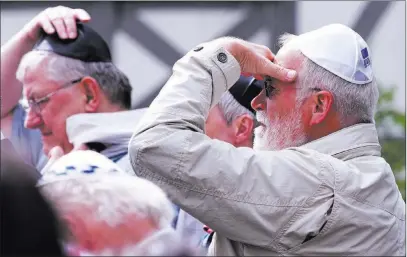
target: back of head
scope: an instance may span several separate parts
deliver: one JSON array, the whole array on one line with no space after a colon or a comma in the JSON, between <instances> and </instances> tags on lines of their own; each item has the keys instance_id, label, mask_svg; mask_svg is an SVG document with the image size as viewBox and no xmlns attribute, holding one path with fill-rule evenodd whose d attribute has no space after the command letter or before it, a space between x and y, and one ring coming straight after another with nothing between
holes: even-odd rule
<instances>
[{"instance_id":1,"label":"back of head","mask_svg":"<svg viewBox=\"0 0 407 257\"><path fill-rule=\"evenodd\" d=\"M64 156L52 165L39 183L40 188L56 207L60 215L68 221L68 225L71 229L71 238L67 237L65 243L78 245L88 252L99 254L106 252L113 254L118 254L128 247L136 245L151 233L170 227L174 216L174 211L172 205L163 191L151 182L127 174L114 163L102 155L92 151L77 151ZM79 232L77 228L78 224L83 224ZM84 243L82 238L91 238Z\"/></svg>"},{"instance_id":2,"label":"back of head","mask_svg":"<svg viewBox=\"0 0 407 257\"><path fill-rule=\"evenodd\" d=\"M297 36L286 34L280 38L280 44L297 51L304 59L299 78L300 88L300 92L297 96L299 103L311 93L308 89L317 87L322 90L326 90L332 92L334 99L334 104L335 110L341 115L341 125L347 126L359 123L374 123L374 115L376 106L378 99L378 89L373 74L371 55L370 50L366 42L354 31L348 27L340 24L332 24Z\"/></svg>"},{"instance_id":3,"label":"back of head","mask_svg":"<svg viewBox=\"0 0 407 257\"><path fill-rule=\"evenodd\" d=\"M230 124L233 120L242 115L246 114L250 116L255 120L255 110L251 107L251 102L261 91L263 87L263 81L256 80L254 77L248 77L241 75L238 81L227 91L223 94L220 100L218 105L220 109L225 117L227 123Z\"/></svg>"}]
</instances>

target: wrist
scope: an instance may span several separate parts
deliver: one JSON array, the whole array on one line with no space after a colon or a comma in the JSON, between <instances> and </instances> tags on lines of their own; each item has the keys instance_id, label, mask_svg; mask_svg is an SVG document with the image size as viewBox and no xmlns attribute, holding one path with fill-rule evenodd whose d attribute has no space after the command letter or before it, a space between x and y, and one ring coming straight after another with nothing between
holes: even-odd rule
<instances>
[{"instance_id":1,"label":"wrist","mask_svg":"<svg viewBox=\"0 0 407 257\"><path fill-rule=\"evenodd\" d=\"M22 52L27 52L31 50L35 44L36 43L36 39L32 37L28 31L24 29L22 29L16 34L14 39L13 41L18 45Z\"/></svg>"}]
</instances>

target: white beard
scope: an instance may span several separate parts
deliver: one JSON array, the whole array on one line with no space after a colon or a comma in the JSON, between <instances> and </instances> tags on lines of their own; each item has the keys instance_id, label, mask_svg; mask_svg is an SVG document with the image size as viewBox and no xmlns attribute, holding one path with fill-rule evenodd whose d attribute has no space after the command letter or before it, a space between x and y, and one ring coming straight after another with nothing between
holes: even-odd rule
<instances>
[{"instance_id":1,"label":"white beard","mask_svg":"<svg viewBox=\"0 0 407 257\"><path fill-rule=\"evenodd\" d=\"M294 147L302 145L306 143L307 139L302 127L301 122L301 113L299 108L295 108L292 112L287 115L283 117L279 115L275 115L273 122L269 119L264 111L257 111L256 116L257 120L266 126L260 126L255 129L254 146L252 147L256 150L281 150L290 147Z\"/></svg>"}]
</instances>

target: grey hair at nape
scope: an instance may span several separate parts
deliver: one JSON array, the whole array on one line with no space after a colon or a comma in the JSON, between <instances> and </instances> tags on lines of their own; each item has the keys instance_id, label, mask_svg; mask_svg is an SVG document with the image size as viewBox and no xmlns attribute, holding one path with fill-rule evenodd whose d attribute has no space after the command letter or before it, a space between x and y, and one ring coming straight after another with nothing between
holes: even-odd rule
<instances>
[{"instance_id":1,"label":"grey hair at nape","mask_svg":"<svg viewBox=\"0 0 407 257\"><path fill-rule=\"evenodd\" d=\"M31 51L23 56L17 71L16 76L19 81L23 82L27 71L30 68L41 66L43 67L45 76L50 80L59 83L64 83L81 78L85 76L91 76L97 81L107 98L114 104L119 104L126 109L131 109L131 96L132 88L127 76L112 63L108 62L91 62L87 63L82 61L44 51Z\"/></svg>"},{"instance_id":2,"label":"grey hair at nape","mask_svg":"<svg viewBox=\"0 0 407 257\"><path fill-rule=\"evenodd\" d=\"M150 181L125 174L93 174L86 176L82 176L75 178L71 178L41 185L40 189L55 207L60 216L64 217L68 217L81 210L88 210L82 214L96 221L104 222L113 227L125 223L128 217L132 216L150 219L156 225L157 229L161 229L170 227L175 216L175 211L172 204L163 190Z\"/></svg>"},{"instance_id":3,"label":"grey hair at nape","mask_svg":"<svg viewBox=\"0 0 407 257\"><path fill-rule=\"evenodd\" d=\"M246 114L250 116L254 121L255 119L255 115L249 110L240 104L233 96L229 91L226 91L221 97L220 102L219 100L218 106L220 110L223 114L228 125L232 123L235 119L242 115Z\"/></svg>"}]
</instances>

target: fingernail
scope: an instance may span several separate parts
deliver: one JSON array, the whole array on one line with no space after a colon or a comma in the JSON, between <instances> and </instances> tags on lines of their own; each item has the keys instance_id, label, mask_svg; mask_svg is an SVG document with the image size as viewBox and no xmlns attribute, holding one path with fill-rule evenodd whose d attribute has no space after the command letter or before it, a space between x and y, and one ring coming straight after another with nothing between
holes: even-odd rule
<instances>
[{"instance_id":1,"label":"fingernail","mask_svg":"<svg viewBox=\"0 0 407 257\"><path fill-rule=\"evenodd\" d=\"M287 72L287 77L288 79L292 79L295 78L296 74L296 71L292 70L291 70Z\"/></svg>"},{"instance_id":2,"label":"fingernail","mask_svg":"<svg viewBox=\"0 0 407 257\"><path fill-rule=\"evenodd\" d=\"M70 32L69 35L70 38L72 39L76 37L76 34L74 32Z\"/></svg>"}]
</instances>

